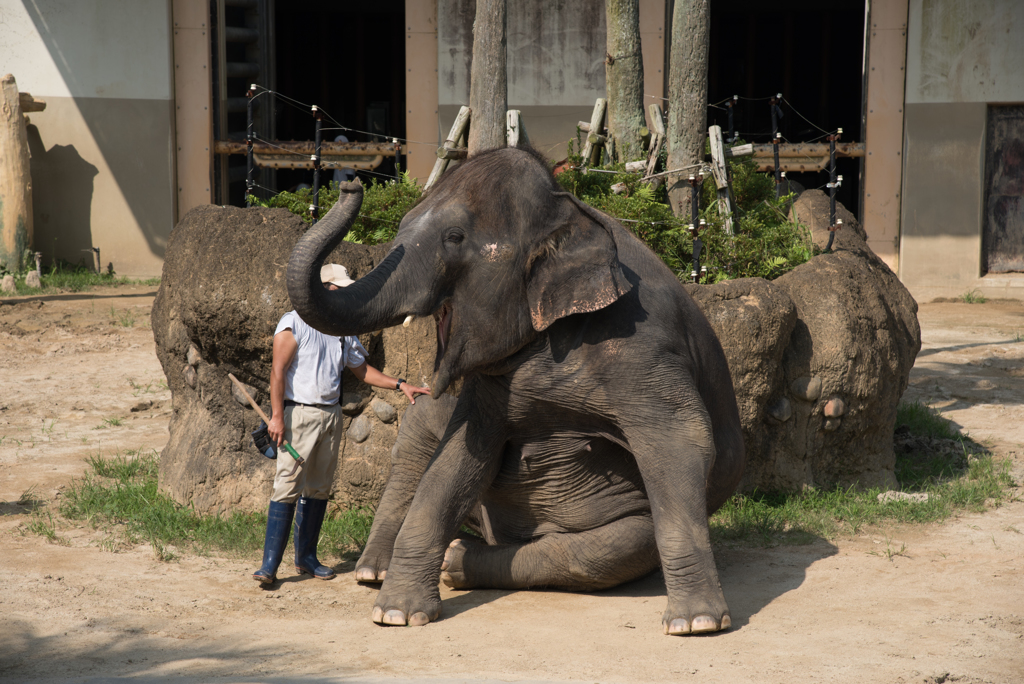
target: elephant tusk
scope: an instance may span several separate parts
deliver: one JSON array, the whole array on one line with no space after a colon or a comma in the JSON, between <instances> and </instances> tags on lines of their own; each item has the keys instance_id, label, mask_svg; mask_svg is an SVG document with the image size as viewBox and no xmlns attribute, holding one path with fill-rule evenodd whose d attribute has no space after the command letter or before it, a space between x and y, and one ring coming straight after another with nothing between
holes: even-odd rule
<instances>
[{"instance_id":1,"label":"elephant tusk","mask_svg":"<svg viewBox=\"0 0 1024 684\"><path fill-rule=\"evenodd\" d=\"M403 327L408 327L412 321L413 321L414 317L413 315L408 315L402 323Z\"/></svg>"}]
</instances>

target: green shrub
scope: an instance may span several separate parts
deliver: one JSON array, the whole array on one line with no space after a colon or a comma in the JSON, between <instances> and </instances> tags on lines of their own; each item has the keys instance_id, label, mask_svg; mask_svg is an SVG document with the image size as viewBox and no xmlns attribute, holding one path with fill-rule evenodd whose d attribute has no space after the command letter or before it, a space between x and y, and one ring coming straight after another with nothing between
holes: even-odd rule
<instances>
[{"instance_id":1,"label":"green shrub","mask_svg":"<svg viewBox=\"0 0 1024 684\"><path fill-rule=\"evenodd\" d=\"M770 175L759 172L751 157L730 162L735 203L733 221L735 236L727 236L715 202L715 183L708 178L701 189L701 216L708 226L701 236L703 246L700 263L708 268L710 282L743 277L775 278L809 260L815 253L809 232L802 226L789 221L786 214L791 197L776 199L774 181ZM582 172L582 158L574 153L574 143L569 141L570 169L558 175L557 180L562 187L597 209L618 219L664 260L682 281L690 281L693 241L687 229L688 222L675 217L667 202L665 186L654 189L640 182L639 174L625 174L623 164L609 165L600 169L619 173ZM393 240L402 218L421 196L421 189L406 172L398 181L372 182L365 190L361 212L345 240L366 244L376 244ZM310 223L311 190L307 188L293 192L283 192L267 200L250 198L257 206L286 208ZM338 200L338 186L333 182L321 191L322 215ZM619 195L611 192L611 185L622 182L627 190Z\"/></svg>"},{"instance_id":2,"label":"green shrub","mask_svg":"<svg viewBox=\"0 0 1024 684\"><path fill-rule=\"evenodd\" d=\"M422 191L415 181L407 172L402 172L400 180L382 181L372 181L364 190L363 202L360 213L346 237L347 241L365 244L378 244L394 240L401 220L421 196ZM282 192L265 201L250 195L251 202L256 206L284 208L299 216L307 223L313 221L308 209L312 202L312 189L304 188L294 192ZM321 216L325 215L338 200L340 186L334 181L320 191Z\"/></svg>"}]
</instances>

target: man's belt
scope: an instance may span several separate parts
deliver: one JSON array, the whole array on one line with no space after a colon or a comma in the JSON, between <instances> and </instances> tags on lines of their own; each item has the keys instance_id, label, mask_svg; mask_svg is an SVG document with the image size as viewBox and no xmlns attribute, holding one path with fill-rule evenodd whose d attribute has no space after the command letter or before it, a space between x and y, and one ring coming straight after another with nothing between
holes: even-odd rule
<instances>
[{"instance_id":1,"label":"man's belt","mask_svg":"<svg viewBox=\"0 0 1024 684\"><path fill-rule=\"evenodd\" d=\"M329 404L313 404L298 402L288 399L284 399L284 406L301 406L321 409L322 410L327 410L339 404L337 402Z\"/></svg>"}]
</instances>

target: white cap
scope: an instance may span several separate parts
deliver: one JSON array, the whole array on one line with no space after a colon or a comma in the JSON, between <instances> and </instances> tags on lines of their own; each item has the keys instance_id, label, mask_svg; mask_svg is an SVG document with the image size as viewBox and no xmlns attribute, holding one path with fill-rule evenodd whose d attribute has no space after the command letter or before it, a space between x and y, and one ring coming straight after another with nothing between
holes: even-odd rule
<instances>
[{"instance_id":1,"label":"white cap","mask_svg":"<svg viewBox=\"0 0 1024 684\"><path fill-rule=\"evenodd\" d=\"M350 278L346 268L338 264L324 264L321 268L320 274L322 284L330 283L340 287L345 287L351 284L355 281Z\"/></svg>"}]
</instances>

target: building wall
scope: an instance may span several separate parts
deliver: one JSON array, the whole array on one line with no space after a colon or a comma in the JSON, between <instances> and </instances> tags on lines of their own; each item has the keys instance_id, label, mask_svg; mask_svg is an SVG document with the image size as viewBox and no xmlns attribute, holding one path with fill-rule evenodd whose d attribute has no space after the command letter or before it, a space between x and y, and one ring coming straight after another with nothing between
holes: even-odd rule
<instances>
[{"instance_id":1,"label":"building wall","mask_svg":"<svg viewBox=\"0 0 1024 684\"><path fill-rule=\"evenodd\" d=\"M909 9L905 109L904 157L899 270L901 279L919 301L960 295L972 289L991 297L1024 297L1024 274L982 275L982 220L985 198L984 176L988 104L1024 103L1024 3L1017 0L911 0Z\"/></svg>"},{"instance_id":2,"label":"building wall","mask_svg":"<svg viewBox=\"0 0 1024 684\"><path fill-rule=\"evenodd\" d=\"M556 4L539 0L508 3L507 23L508 107L521 111L531 144L551 160L566 157L567 141L575 135L577 121L590 121L595 99L605 96L605 9L603 0L565 0ZM438 144L443 142L461 106L469 102L472 26L475 14L475 0L439 0L437 6ZM645 105L659 101L663 94L665 0L640 0L640 29L645 71Z\"/></svg>"},{"instance_id":3,"label":"building wall","mask_svg":"<svg viewBox=\"0 0 1024 684\"><path fill-rule=\"evenodd\" d=\"M104 269L109 262L120 276L155 276L161 273L165 243L175 221L174 122L170 0L0 0L0 73L14 73L20 90L46 100L46 110L30 114L29 139L33 183L34 247L48 261L54 258L90 263L91 255L83 252L98 246Z\"/></svg>"}]
</instances>

